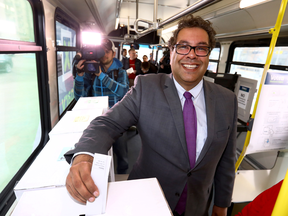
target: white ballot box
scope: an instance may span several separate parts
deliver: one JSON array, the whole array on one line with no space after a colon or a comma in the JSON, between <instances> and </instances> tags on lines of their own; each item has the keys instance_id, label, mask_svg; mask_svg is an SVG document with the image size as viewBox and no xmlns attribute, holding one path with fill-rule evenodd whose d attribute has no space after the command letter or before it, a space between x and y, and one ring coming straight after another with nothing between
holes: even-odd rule
<instances>
[{"instance_id":1,"label":"white ballot box","mask_svg":"<svg viewBox=\"0 0 288 216\"><path fill-rule=\"evenodd\" d=\"M114 182L108 183L108 188L106 212L103 216L125 216L129 215L134 216L141 216L154 215L169 216L173 215L164 196L161 188L156 178L152 178L148 179L134 180L128 181ZM72 199L65 187L59 187L45 190L29 191L24 193L11 215L13 216L49 215L58 216L75 216L84 215L85 213L86 206L78 203Z\"/></svg>"},{"instance_id":2,"label":"white ballot box","mask_svg":"<svg viewBox=\"0 0 288 216\"><path fill-rule=\"evenodd\" d=\"M74 111L77 110L93 110L99 108L108 109L109 107L109 97L107 96L96 96L92 97L80 97L75 105L72 110Z\"/></svg>"},{"instance_id":3,"label":"white ballot box","mask_svg":"<svg viewBox=\"0 0 288 216\"><path fill-rule=\"evenodd\" d=\"M71 133L69 134L63 134L56 136L49 140L46 145L26 172L14 188L14 192L18 200L25 191L30 191L34 190L52 188L54 187L65 186L66 178L69 172L70 166L65 160L64 155L67 151L71 150L74 146L79 140L83 133ZM113 158L110 166L109 179L111 182L115 181ZM108 153L111 157L113 154L112 146Z\"/></svg>"},{"instance_id":4,"label":"white ballot box","mask_svg":"<svg viewBox=\"0 0 288 216\"><path fill-rule=\"evenodd\" d=\"M44 189L54 187L65 186L66 178L69 171L70 165L65 161L64 154L68 151L73 148L75 143L77 143L81 136L80 132L74 134L68 134L60 135L55 138L50 140L43 149L32 164L24 175L17 184L14 189L15 194L18 200L23 193L28 190L36 190L40 188Z\"/></svg>"},{"instance_id":5,"label":"white ballot box","mask_svg":"<svg viewBox=\"0 0 288 216\"><path fill-rule=\"evenodd\" d=\"M80 133L82 134L83 132L88 126L92 120L99 116L103 114L103 108L96 108L93 110L83 110L67 111L66 113L50 132L49 135L50 139L60 134L76 133Z\"/></svg>"}]
</instances>

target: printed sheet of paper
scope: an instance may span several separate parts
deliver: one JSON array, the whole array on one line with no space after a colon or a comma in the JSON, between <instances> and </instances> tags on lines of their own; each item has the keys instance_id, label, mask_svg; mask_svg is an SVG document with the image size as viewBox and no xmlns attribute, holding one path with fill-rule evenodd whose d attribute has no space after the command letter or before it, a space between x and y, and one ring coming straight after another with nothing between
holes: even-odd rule
<instances>
[{"instance_id":1,"label":"printed sheet of paper","mask_svg":"<svg viewBox=\"0 0 288 216\"><path fill-rule=\"evenodd\" d=\"M74 111L77 110L95 110L103 108L107 109L108 107L109 109L109 97L107 96L96 96L92 97L80 97L76 104L75 105L72 110Z\"/></svg>"},{"instance_id":2,"label":"printed sheet of paper","mask_svg":"<svg viewBox=\"0 0 288 216\"><path fill-rule=\"evenodd\" d=\"M126 70L128 74L130 74L134 72L133 68L132 67Z\"/></svg>"},{"instance_id":3,"label":"printed sheet of paper","mask_svg":"<svg viewBox=\"0 0 288 216\"><path fill-rule=\"evenodd\" d=\"M95 153L91 172L92 179L93 179L99 190L100 195L97 197L93 203L87 201L86 206L86 216L92 216L104 214L106 209L107 194L108 178L109 171L111 162L111 156L107 155L99 154Z\"/></svg>"},{"instance_id":4,"label":"printed sheet of paper","mask_svg":"<svg viewBox=\"0 0 288 216\"><path fill-rule=\"evenodd\" d=\"M288 73L272 72L268 72L266 78L265 82L262 88L261 94L259 100L251 135L250 143L247 149L246 154L275 150L288 149L288 99L287 95L288 87Z\"/></svg>"}]
</instances>

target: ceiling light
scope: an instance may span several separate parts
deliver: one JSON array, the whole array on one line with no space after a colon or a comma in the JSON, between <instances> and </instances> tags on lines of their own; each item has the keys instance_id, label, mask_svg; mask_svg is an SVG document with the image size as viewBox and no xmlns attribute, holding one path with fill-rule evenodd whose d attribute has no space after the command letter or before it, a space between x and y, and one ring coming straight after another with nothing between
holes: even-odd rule
<instances>
[{"instance_id":1,"label":"ceiling light","mask_svg":"<svg viewBox=\"0 0 288 216\"><path fill-rule=\"evenodd\" d=\"M100 45L101 43L101 38L102 38L100 33L92 32L82 32L82 40L83 44L90 45Z\"/></svg>"},{"instance_id":2,"label":"ceiling light","mask_svg":"<svg viewBox=\"0 0 288 216\"><path fill-rule=\"evenodd\" d=\"M253 6L264 3L272 0L241 0L240 3L239 7L242 9L243 8L245 8Z\"/></svg>"}]
</instances>

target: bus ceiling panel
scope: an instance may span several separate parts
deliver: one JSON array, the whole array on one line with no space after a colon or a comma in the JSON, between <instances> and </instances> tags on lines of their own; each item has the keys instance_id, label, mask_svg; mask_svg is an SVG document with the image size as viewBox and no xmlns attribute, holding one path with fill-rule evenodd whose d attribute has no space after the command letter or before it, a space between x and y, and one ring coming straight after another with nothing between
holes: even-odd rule
<instances>
[{"instance_id":1,"label":"bus ceiling panel","mask_svg":"<svg viewBox=\"0 0 288 216\"><path fill-rule=\"evenodd\" d=\"M120 20L119 24L126 25L127 27L128 24L133 25L136 19L140 18L146 20L150 20L152 23L154 16L153 18L154 4L155 0L139 0L138 3L138 17L137 14L137 7L136 0L123 0L122 5L121 3ZM158 0L157 15L156 19L162 20L162 21L178 13L196 2L198 1L196 0ZM142 25L146 28L148 26Z\"/></svg>"},{"instance_id":2,"label":"bus ceiling panel","mask_svg":"<svg viewBox=\"0 0 288 216\"><path fill-rule=\"evenodd\" d=\"M99 21L101 22L106 34L108 35L109 33L115 29L116 16L117 12L117 7L116 0L106 0L102 1L96 0L84 0L90 5L89 7L95 10L95 11L99 17Z\"/></svg>"},{"instance_id":3,"label":"bus ceiling panel","mask_svg":"<svg viewBox=\"0 0 288 216\"><path fill-rule=\"evenodd\" d=\"M270 1L264 4L259 5L255 7L251 7L246 9L246 10L252 18L254 21L256 27L259 28L270 27L274 27L277 19L281 3L282 0L273 0L275 1ZM284 16L282 23L283 24L288 24L288 16Z\"/></svg>"},{"instance_id":4,"label":"bus ceiling panel","mask_svg":"<svg viewBox=\"0 0 288 216\"><path fill-rule=\"evenodd\" d=\"M240 0L222 0L212 5L194 13L194 15L198 15L212 22L214 26L218 36L224 37L237 36L239 33L239 36L259 34L264 34L264 37L267 37L269 29L274 27L278 14L280 8L281 0L276 0L270 1L251 7L243 9L239 8ZM284 16L282 24L288 24L288 16Z\"/></svg>"},{"instance_id":5,"label":"bus ceiling panel","mask_svg":"<svg viewBox=\"0 0 288 216\"><path fill-rule=\"evenodd\" d=\"M240 10L235 12L233 12L225 15L210 19L209 21L213 23L213 27L214 27L217 34L229 33L234 32L240 32L246 30L252 29L256 29L256 27L254 21L250 15L244 10Z\"/></svg>"},{"instance_id":6,"label":"bus ceiling panel","mask_svg":"<svg viewBox=\"0 0 288 216\"><path fill-rule=\"evenodd\" d=\"M81 28L84 30L99 32L104 34L108 34L114 28L116 19L115 16L116 11L115 0L107 0L103 1L91 0L58 0L61 4L75 16L79 20ZM104 13L106 10L106 14Z\"/></svg>"}]
</instances>

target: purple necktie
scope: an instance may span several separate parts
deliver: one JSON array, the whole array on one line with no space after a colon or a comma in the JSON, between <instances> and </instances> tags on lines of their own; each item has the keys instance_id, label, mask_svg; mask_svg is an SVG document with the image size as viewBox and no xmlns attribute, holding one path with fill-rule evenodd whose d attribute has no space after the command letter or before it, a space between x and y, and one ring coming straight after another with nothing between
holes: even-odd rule
<instances>
[{"instance_id":1,"label":"purple necktie","mask_svg":"<svg viewBox=\"0 0 288 216\"><path fill-rule=\"evenodd\" d=\"M183 93L186 100L185 101L183 111L183 115L185 130L186 141L189 158L190 163L190 167L191 169L194 167L196 159L196 147L197 127L197 119L196 112L192 99L192 94L188 92ZM187 184L186 184L177 205L175 209L180 215L185 211L187 196Z\"/></svg>"}]
</instances>

